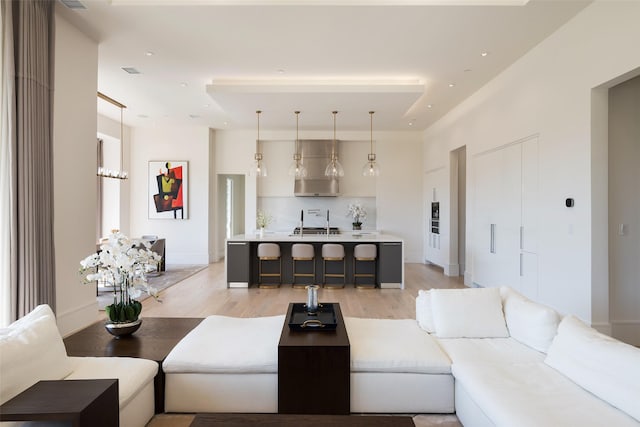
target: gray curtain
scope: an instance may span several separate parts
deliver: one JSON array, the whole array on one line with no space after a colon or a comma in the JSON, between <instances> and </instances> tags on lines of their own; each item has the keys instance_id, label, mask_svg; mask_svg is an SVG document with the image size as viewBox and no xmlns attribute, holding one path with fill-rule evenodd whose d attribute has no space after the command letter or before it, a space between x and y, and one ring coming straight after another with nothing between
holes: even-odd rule
<instances>
[{"instance_id":1,"label":"gray curtain","mask_svg":"<svg viewBox=\"0 0 640 427\"><path fill-rule=\"evenodd\" d=\"M15 81L13 45L12 3L3 1L0 4L0 132L0 302L0 328L6 326L16 318L16 310L17 306L15 290L17 289L16 262L15 250L16 244L15 198L16 194L15 175L15 96L14 85Z\"/></svg>"},{"instance_id":2,"label":"gray curtain","mask_svg":"<svg viewBox=\"0 0 640 427\"><path fill-rule=\"evenodd\" d=\"M17 266L16 301L16 316L20 317L32 310L36 305L46 303L55 310L55 270L53 216L53 140L54 2L49 0L32 0L28 1L12 1L16 108L15 126L16 144L16 173L17 193L15 210L16 214L17 242L15 254Z\"/></svg>"}]
</instances>

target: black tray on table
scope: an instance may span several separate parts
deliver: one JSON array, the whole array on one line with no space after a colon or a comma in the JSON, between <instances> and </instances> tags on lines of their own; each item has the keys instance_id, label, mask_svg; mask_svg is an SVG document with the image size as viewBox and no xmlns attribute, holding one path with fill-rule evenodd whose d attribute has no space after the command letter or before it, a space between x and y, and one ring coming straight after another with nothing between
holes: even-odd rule
<instances>
[{"instance_id":1,"label":"black tray on table","mask_svg":"<svg viewBox=\"0 0 640 427\"><path fill-rule=\"evenodd\" d=\"M307 313L307 307L305 303L293 303L290 317L287 321L291 330L307 331L314 330L335 330L337 326L337 322L336 315L333 304L319 304L317 311L313 314Z\"/></svg>"}]
</instances>

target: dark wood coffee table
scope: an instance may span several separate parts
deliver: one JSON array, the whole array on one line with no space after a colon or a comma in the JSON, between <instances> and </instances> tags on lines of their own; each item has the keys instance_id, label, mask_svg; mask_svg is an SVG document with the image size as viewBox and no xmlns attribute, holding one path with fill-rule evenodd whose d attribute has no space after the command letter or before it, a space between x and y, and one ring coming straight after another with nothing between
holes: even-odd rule
<instances>
[{"instance_id":1,"label":"dark wood coffee table","mask_svg":"<svg viewBox=\"0 0 640 427\"><path fill-rule=\"evenodd\" d=\"M165 377L162 367L162 363L168 354L183 337L201 322L203 318L161 318L145 317L139 330L132 335L127 337L115 338L104 329L104 321L97 322L63 340L69 356L92 357L98 357L109 356L142 358L156 361L159 365L159 370L154 380L155 398L155 413L164 413L164 399Z\"/></svg>"},{"instance_id":2,"label":"dark wood coffee table","mask_svg":"<svg viewBox=\"0 0 640 427\"><path fill-rule=\"evenodd\" d=\"M335 330L322 330L296 331L289 328L288 323L293 307L292 302L286 315L278 347L278 413L283 414L328 414L341 415L350 413L350 345L339 304L335 303L322 303L326 305L333 304L338 325Z\"/></svg>"},{"instance_id":3,"label":"dark wood coffee table","mask_svg":"<svg viewBox=\"0 0 640 427\"><path fill-rule=\"evenodd\" d=\"M252 427L256 426L265 427L416 427L410 416L378 416L336 415L302 415L280 414L197 414L190 426L195 427Z\"/></svg>"},{"instance_id":4,"label":"dark wood coffee table","mask_svg":"<svg viewBox=\"0 0 640 427\"><path fill-rule=\"evenodd\" d=\"M72 380L40 381L0 406L0 421L42 421L71 423L72 426L118 427L119 423L118 381L114 379L101 379L97 380Z\"/></svg>"}]
</instances>

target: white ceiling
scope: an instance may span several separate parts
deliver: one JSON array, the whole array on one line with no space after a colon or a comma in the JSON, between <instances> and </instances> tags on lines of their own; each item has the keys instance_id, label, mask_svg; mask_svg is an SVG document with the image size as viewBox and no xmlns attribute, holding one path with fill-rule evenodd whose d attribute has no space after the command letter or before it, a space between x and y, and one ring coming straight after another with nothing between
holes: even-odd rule
<instances>
[{"instance_id":1,"label":"white ceiling","mask_svg":"<svg viewBox=\"0 0 640 427\"><path fill-rule=\"evenodd\" d=\"M495 76L581 10L588 1L530 1L523 6L519 0L371 0L332 0L329 6L318 0L80 0L86 9L69 9L58 3L58 10L71 22L99 43L98 90L127 106L124 122L130 126L199 125L222 129L256 128L256 110L263 110L260 120L261 129L295 129L294 110L300 110L300 129L321 130L333 128L331 110L338 110L337 127L346 130L369 130L369 110L375 110L374 130L401 130L424 129ZM119 120L119 109L101 100L97 106L101 113ZM121 67L135 67L141 74L127 74Z\"/></svg>"}]
</instances>

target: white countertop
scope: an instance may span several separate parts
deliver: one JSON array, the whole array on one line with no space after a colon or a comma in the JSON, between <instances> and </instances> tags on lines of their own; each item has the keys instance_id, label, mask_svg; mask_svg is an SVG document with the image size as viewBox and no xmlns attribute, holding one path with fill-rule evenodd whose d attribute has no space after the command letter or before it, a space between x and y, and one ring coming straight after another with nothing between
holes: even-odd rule
<instances>
[{"instance_id":1,"label":"white countertop","mask_svg":"<svg viewBox=\"0 0 640 427\"><path fill-rule=\"evenodd\" d=\"M264 235L254 234L242 234L234 236L227 241L232 242L247 242L245 241L254 242L359 242L363 241L374 242L404 242L400 237L389 234L363 230L364 231L346 231L339 234L325 235L319 235L305 234L302 236L284 232L273 232L265 231Z\"/></svg>"}]
</instances>

